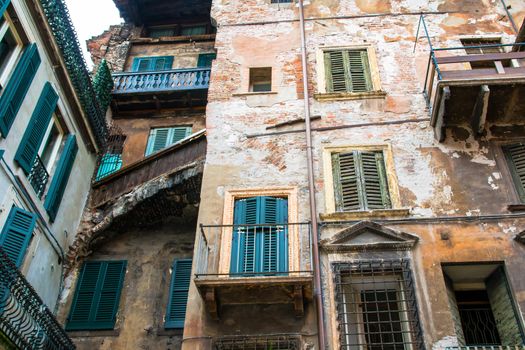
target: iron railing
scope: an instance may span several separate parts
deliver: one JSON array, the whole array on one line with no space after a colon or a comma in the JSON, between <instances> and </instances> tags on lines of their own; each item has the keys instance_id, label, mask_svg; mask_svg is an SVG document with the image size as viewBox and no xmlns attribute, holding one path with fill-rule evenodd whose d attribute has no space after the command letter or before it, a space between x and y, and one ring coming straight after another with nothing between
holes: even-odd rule
<instances>
[{"instance_id":1,"label":"iron railing","mask_svg":"<svg viewBox=\"0 0 525 350\"><path fill-rule=\"evenodd\" d=\"M284 335L272 335L264 336L260 335L254 336L227 336L219 338L215 340L215 349L220 350L300 350L300 338L299 336L283 334Z\"/></svg>"},{"instance_id":2,"label":"iron railing","mask_svg":"<svg viewBox=\"0 0 525 350\"><path fill-rule=\"evenodd\" d=\"M505 52L505 48L517 48L525 46L525 43L473 45L468 45L456 47L451 47L437 48L433 46L425 19L421 14L416 36L416 45L419 38L419 32L422 27L430 50L423 89L423 93L430 109L435 96L436 86L441 80L458 80L469 81L475 78L498 78L512 76L520 76L525 78L525 67L520 66L520 60L525 59L525 52ZM471 64L482 64L489 68L475 69L471 69ZM479 50L481 54L466 54L466 50L472 51ZM501 51L496 53L483 53L483 50L492 51ZM502 62L513 62L504 68Z\"/></svg>"},{"instance_id":3,"label":"iron railing","mask_svg":"<svg viewBox=\"0 0 525 350\"><path fill-rule=\"evenodd\" d=\"M34 163L28 176L28 180L35 191L39 199L41 199L44 193L50 176L47 170L40 157L37 155L35 159Z\"/></svg>"},{"instance_id":4,"label":"iron railing","mask_svg":"<svg viewBox=\"0 0 525 350\"><path fill-rule=\"evenodd\" d=\"M175 91L208 89L210 77L211 68L194 68L190 69L179 69L162 71L148 72L135 72L117 73L113 74L114 88L112 93L119 94L125 93L148 92Z\"/></svg>"},{"instance_id":5,"label":"iron railing","mask_svg":"<svg viewBox=\"0 0 525 350\"><path fill-rule=\"evenodd\" d=\"M76 348L74 344L32 287L0 246L0 331L16 346L21 349L40 349L67 350Z\"/></svg>"},{"instance_id":6,"label":"iron railing","mask_svg":"<svg viewBox=\"0 0 525 350\"><path fill-rule=\"evenodd\" d=\"M208 277L251 277L274 276L297 276L310 275L312 270L311 239L311 226L309 222L303 223L268 224L258 225L200 225L201 233L196 253L196 263L195 274L196 278ZM229 255L230 272L219 271L220 245L223 238L232 240L232 250ZM298 254L299 266L295 267L290 267L290 244L296 245L297 250L291 254Z\"/></svg>"},{"instance_id":7,"label":"iron railing","mask_svg":"<svg viewBox=\"0 0 525 350\"><path fill-rule=\"evenodd\" d=\"M66 5L63 0L39 0L42 6L48 22L50 26L57 44L60 49L70 78L84 111L87 116L94 135L99 146L104 146L108 133L108 127L105 116L105 112L101 108L89 74L86 65L79 42Z\"/></svg>"},{"instance_id":8,"label":"iron railing","mask_svg":"<svg viewBox=\"0 0 525 350\"><path fill-rule=\"evenodd\" d=\"M479 346L461 346L449 347L445 347L445 350L525 350L525 345L506 346L500 345L489 345L487 346L481 345Z\"/></svg>"}]
</instances>

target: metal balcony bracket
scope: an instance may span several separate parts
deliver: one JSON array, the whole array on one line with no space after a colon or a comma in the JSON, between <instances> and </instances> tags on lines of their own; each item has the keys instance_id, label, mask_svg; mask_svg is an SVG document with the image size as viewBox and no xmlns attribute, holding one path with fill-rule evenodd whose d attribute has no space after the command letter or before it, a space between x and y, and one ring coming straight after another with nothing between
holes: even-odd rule
<instances>
[{"instance_id":1,"label":"metal balcony bracket","mask_svg":"<svg viewBox=\"0 0 525 350\"><path fill-rule=\"evenodd\" d=\"M471 126L476 135L482 134L485 128L490 92L488 85L481 85L473 110L471 120Z\"/></svg>"}]
</instances>

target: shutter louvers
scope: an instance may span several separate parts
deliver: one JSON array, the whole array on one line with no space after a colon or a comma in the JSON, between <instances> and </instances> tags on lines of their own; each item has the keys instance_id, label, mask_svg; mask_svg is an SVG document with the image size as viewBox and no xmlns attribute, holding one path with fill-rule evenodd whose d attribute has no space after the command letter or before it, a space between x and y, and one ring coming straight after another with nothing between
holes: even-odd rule
<instances>
[{"instance_id":1,"label":"shutter louvers","mask_svg":"<svg viewBox=\"0 0 525 350\"><path fill-rule=\"evenodd\" d=\"M44 87L28 125L16 153L15 158L14 158L24 171L26 175L29 174L36 158L43 139L47 130L48 125L56 108L58 98L57 94L49 82L47 82Z\"/></svg>"},{"instance_id":2,"label":"shutter louvers","mask_svg":"<svg viewBox=\"0 0 525 350\"><path fill-rule=\"evenodd\" d=\"M285 225L282 226L264 226L260 229L260 233L262 240L262 255L263 265L257 272L287 272L287 237L288 227ZM287 199L271 197L259 197L261 204L261 215L264 223L269 224L287 224Z\"/></svg>"},{"instance_id":3,"label":"shutter louvers","mask_svg":"<svg viewBox=\"0 0 525 350\"><path fill-rule=\"evenodd\" d=\"M113 329L115 324L126 266L126 261L93 261L89 262L85 262L79 277L79 281L77 286L66 329L69 330L94 330Z\"/></svg>"},{"instance_id":4,"label":"shutter louvers","mask_svg":"<svg viewBox=\"0 0 525 350\"><path fill-rule=\"evenodd\" d=\"M160 129L156 129L155 137L154 137L152 149L152 153L162 149L166 147L168 143L169 128L162 128Z\"/></svg>"},{"instance_id":5,"label":"shutter louvers","mask_svg":"<svg viewBox=\"0 0 525 350\"><path fill-rule=\"evenodd\" d=\"M38 68L41 62L41 59L38 52L36 44L32 43L26 47L3 92L0 98L0 131L4 138L7 136L25 97Z\"/></svg>"},{"instance_id":6,"label":"shutter louvers","mask_svg":"<svg viewBox=\"0 0 525 350\"><path fill-rule=\"evenodd\" d=\"M10 3L10 0L0 0L0 16L4 16L3 15Z\"/></svg>"},{"instance_id":7,"label":"shutter louvers","mask_svg":"<svg viewBox=\"0 0 525 350\"><path fill-rule=\"evenodd\" d=\"M59 161L57 166L45 200L44 206L49 215L51 221L54 221L61 203L68 181L75 159L78 149L75 135L70 134L67 138Z\"/></svg>"},{"instance_id":8,"label":"shutter louvers","mask_svg":"<svg viewBox=\"0 0 525 350\"><path fill-rule=\"evenodd\" d=\"M191 134L191 128L187 127L177 127L171 129L172 133L170 140L170 145L178 142L182 140Z\"/></svg>"},{"instance_id":9,"label":"shutter louvers","mask_svg":"<svg viewBox=\"0 0 525 350\"><path fill-rule=\"evenodd\" d=\"M0 235L0 245L4 251L17 267L21 266L36 223L36 215L33 214L17 207L12 207L6 222Z\"/></svg>"},{"instance_id":10,"label":"shutter louvers","mask_svg":"<svg viewBox=\"0 0 525 350\"><path fill-rule=\"evenodd\" d=\"M383 154L382 152L360 152L361 159L362 181L364 189L366 202L365 209L384 209L390 207L390 202L384 165Z\"/></svg>"},{"instance_id":11,"label":"shutter louvers","mask_svg":"<svg viewBox=\"0 0 525 350\"><path fill-rule=\"evenodd\" d=\"M345 66L345 61L347 61L347 57L343 51L330 51L325 53L325 58L328 82L328 88L330 92L345 92L350 91L350 87L348 84L347 67L347 63Z\"/></svg>"},{"instance_id":12,"label":"shutter louvers","mask_svg":"<svg viewBox=\"0 0 525 350\"><path fill-rule=\"evenodd\" d=\"M360 198L360 188L358 188L358 180L356 170L356 164L354 154L350 152L351 153L341 153L332 155L333 172L334 180L334 190L336 206L336 211L349 211L361 209Z\"/></svg>"},{"instance_id":13,"label":"shutter louvers","mask_svg":"<svg viewBox=\"0 0 525 350\"><path fill-rule=\"evenodd\" d=\"M513 180L521 202L524 203L525 201L525 144L516 144L504 147L505 155L507 159Z\"/></svg>"},{"instance_id":14,"label":"shutter louvers","mask_svg":"<svg viewBox=\"0 0 525 350\"><path fill-rule=\"evenodd\" d=\"M372 90L371 86L368 59L366 50L350 50L346 51L348 56L349 66L349 73L351 84L351 92L364 92Z\"/></svg>"},{"instance_id":15,"label":"shutter louvers","mask_svg":"<svg viewBox=\"0 0 525 350\"><path fill-rule=\"evenodd\" d=\"M165 328L184 328L184 324L187 305L188 294L191 278L192 259L181 259L174 262L173 267L168 305L165 322Z\"/></svg>"}]
</instances>

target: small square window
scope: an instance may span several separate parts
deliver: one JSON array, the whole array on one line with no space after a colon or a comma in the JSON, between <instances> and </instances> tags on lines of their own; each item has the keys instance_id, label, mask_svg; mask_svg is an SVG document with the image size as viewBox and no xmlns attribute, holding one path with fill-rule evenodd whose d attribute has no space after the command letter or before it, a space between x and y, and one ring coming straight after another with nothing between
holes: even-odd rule
<instances>
[{"instance_id":1,"label":"small square window","mask_svg":"<svg viewBox=\"0 0 525 350\"><path fill-rule=\"evenodd\" d=\"M265 67L263 68L250 68L250 79L249 92L270 92L272 89L272 67Z\"/></svg>"},{"instance_id":2,"label":"small square window","mask_svg":"<svg viewBox=\"0 0 525 350\"><path fill-rule=\"evenodd\" d=\"M184 36L198 35L202 35L206 34L206 25L197 25L195 26L186 26L181 28L181 35Z\"/></svg>"}]
</instances>

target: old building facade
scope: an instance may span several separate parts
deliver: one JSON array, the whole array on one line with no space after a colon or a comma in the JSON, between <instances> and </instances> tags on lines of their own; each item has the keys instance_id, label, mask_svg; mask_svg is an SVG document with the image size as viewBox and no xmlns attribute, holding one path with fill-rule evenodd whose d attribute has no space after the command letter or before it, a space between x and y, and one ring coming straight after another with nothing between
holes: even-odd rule
<instances>
[{"instance_id":1,"label":"old building facade","mask_svg":"<svg viewBox=\"0 0 525 350\"><path fill-rule=\"evenodd\" d=\"M525 10L521 1L475 1L249 0L177 1L115 0L126 24L116 25L87 43L95 61L105 60L113 74L111 113L117 146L108 147L100 165L79 235L68 255L74 258L60 314L78 348L125 349L129 348L242 349L454 349L460 346L524 346L525 290L523 275L525 231L523 165L525 56L523 47Z\"/></svg>"}]
</instances>

